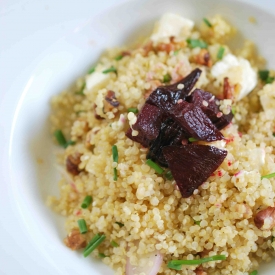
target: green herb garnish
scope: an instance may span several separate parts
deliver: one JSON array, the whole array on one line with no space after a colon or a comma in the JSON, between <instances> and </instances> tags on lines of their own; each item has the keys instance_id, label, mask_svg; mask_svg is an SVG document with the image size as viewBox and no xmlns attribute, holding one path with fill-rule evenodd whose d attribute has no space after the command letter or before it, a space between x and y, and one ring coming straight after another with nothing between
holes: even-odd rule
<instances>
[{"instance_id":1,"label":"green herb garnish","mask_svg":"<svg viewBox=\"0 0 275 275\"><path fill-rule=\"evenodd\" d=\"M255 270L250 273L248 274L251 275L257 275L259 273L257 272L259 271Z\"/></svg>"},{"instance_id":2,"label":"green herb garnish","mask_svg":"<svg viewBox=\"0 0 275 275\"><path fill-rule=\"evenodd\" d=\"M235 115L236 113L236 107L234 106L232 106L231 109L232 114Z\"/></svg>"},{"instance_id":3,"label":"green herb garnish","mask_svg":"<svg viewBox=\"0 0 275 275\"><path fill-rule=\"evenodd\" d=\"M81 208L85 209L88 208L88 207L92 202L93 201L92 196L86 196L83 201L81 205Z\"/></svg>"},{"instance_id":4,"label":"green herb garnish","mask_svg":"<svg viewBox=\"0 0 275 275\"><path fill-rule=\"evenodd\" d=\"M225 48L221 46L218 51L217 55L217 59L220 60L222 59L225 51Z\"/></svg>"},{"instance_id":5,"label":"green herb garnish","mask_svg":"<svg viewBox=\"0 0 275 275\"><path fill-rule=\"evenodd\" d=\"M79 91L75 92L75 94L80 95L84 95L84 90L86 86L86 85L85 81Z\"/></svg>"},{"instance_id":6,"label":"green herb garnish","mask_svg":"<svg viewBox=\"0 0 275 275\"><path fill-rule=\"evenodd\" d=\"M165 74L163 77L163 81L161 82L166 83L167 83L171 81L172 78L171 78L170 74Z\"/></svg>"},{"instance_id":7,"label":"green herb garnish","mask_svg":"<svg viewBox=\"0 0 275 275\"><path fill-rule=\"evenodd\" d=\"M136 114L138 113L138 109L136 108L129 108L128 107L127 112L134 112L132 113Z\"/></svg>"},{"instance_id":8,"label":"green herb garnish","mask_svg":"<svg viewBox=\"0 0 275 275\"><path fill-rule=\"evenodd\" d=\"M166 179L171 180L173 180L173 176L170 170L166 172L165 175Z\"/></svg>"},{"instance_id":9,"label":"green herb garnish","mask_svg":"<svg viewBox=\"0 0 275 275\"><path fill-rule=\"evenodd\" d=\"M208 46L208 44L202 40L196 39L187 39L187 42L190 47L193 48L199 47L200 48L207 48Z\"/></svg>"},{"instance_id":10,"label":"green herb garnish","mask_svg":"<svg viewBox=\"0 0 275 275\"><path fill-rule=\"evenodd\" d=\"M172 269L179 270L180 270L182 265L200 265L200 264L212 261L225 260L226 258L226 256L224 255L215 255L210 257L198 259L192 260L175 260L169 261L167 267Z\"/></svg>"},{"instance_id":11,"label":"green herb garnish","mask_svg":"<svg viewBox=\"0 0 275 275\"><path fill-rule=\"evenodd\" d=\"M94 237L88 244L84 250L83 254L84 256L85 257L86 257L96 248L105 240L106 236L103 234L104 235L96 234Z\"/></svg>"},{"instance_id":12,"label":"green herb garnish","mask_svg":"<svg viewBox=\"0 0 275 275\"><path fill-rule=\"evenodd\" d=\"M113 66L111 66L111 67L101 72L105 74L112 72L115 72L116 74L117 71L115 67Z\"/></svg>"},{"instance_id":13,"label":"green herb garnish","mask_svg":"<svg viewBox=\"0 0 275 275\"><path fill-rule=\"evenodd\" d=\"M160 166L150 159L147 159L146 164L155 170L158 174L162 174L164 171Z\"/></svg>"},{"instance_id":14,"label":"green herb garnish","mask_svg":"<svg viewBox=\"0 0 275 275\"><path fill-rule=\"evenodd\" d=\"M174 54L175 56L178 55L179 51L180 53L180 49L176 50L175 49Z\"/></svg>"},{"instance_id":15,"label":"green herb garnish","mask_svg":"<svg viewBox=\"0 0 275 275\"><path fill-rule=\"evenodd\" d=\"M118 61L122 59L123 57L122 53L121 55L118 55L117 57L113 58Z\"/></svg>"},{"instance_id":16,"label":"green herb garnish","mask_svg":"<svg viewBox=\"0 0 275 275\"><path fill-rule=\"evenodd\" d=\"M119 163L118 162L118 150L116 145L114 145L112 146L113 162ZM113 176L114 181L117 181L117 169L115 166L114 171L114 178Z\"/></svg>"},{"instance_id":17,"label":"green herb garnish","mask_svg":"<svg viewBox=\"0 0 275 275\"><path fill-rule=\"evenodd\" d=\"M271 77L269 76L270 72L269 70L261 70L257 73L259 73L259 76L261 80L267 84L269 84L273 82L275 78L273 77Z\"/></svg>"},{"instance_id":18,"label":"green herb garnish","mask_svg":"<svg viewBox=\"0 0 275 275\"><path fill-rule=\"evenodd\" d=\"M197 139L192 137L187 139L189 140L187 141L192 142L196 142L200 140Z\"/></svg>"},{"instance_id":19,"label":"green herb garnish","mask_svg":"<svg viewBox=\"0 0 275 275\"><path fill-rule=\"evenodd\" d=\"M200 226L201 221L198 221L194 220L194 222L195 224Z\"/></svg>"},{"instance_id":20,"label":"green herb garnish","mask_svg":"<svg viewBox=\"0 0 275 275\"><path fill-rule=\"evenodd\" d=\"M275 177L275 173L270 173L272 174L265 175L260 178L262 179L267 178L268 179L274 177Z\"/></svg>"},{"instance_id":21,"label":"green herb garnish","mask_svg":"<svg viewBox=\"0 0 275 275\"><path fill-rule=\"evenodd\" d=\"M98 253L98 256L99 258L103 258L110 257L108 256L103 253Z\"/></svg>"},{"instance_id":22,"label":"green herb garnish","mask_svg":"<svg viewBox=\"0 0 275 275\"><path fill-rule=\"evenodd\" d=\"M86 221L83 219L81 219L77 221L79 228L81 234L83 234L87 233L88 229L87 228Z\"/></svg>"},{"instance_id":23,"label":"green herb garnish","mask_svg":"<svg viewBox=\"0 0 275 275\"><path fill-rule=\"evenodd\" d=\"M61 130L56 130L54 133L54 135L59 145L65 148L66 148L70 145L74 145L75 143L76 142L69 140L70 141L66 141L66 139L63 134Z\"/></svg>"},{"instance_id":24,"label":"green herb garnish","mask_svg":"<svg viewBox=\"0 0 275 275\"><path fill-rule=\"evenodd\" d=\"M113 239L110 244L112 245L110 246L117 247L119 246L118 243L116 243Z\"/></svg>"},{"instance_id":25,"label":"green herb garnish","mask_svg":"<svg viewBox=\"0 0 275 275\"><path fill-rule=\"evenodd\" d=\"M212 26L212 25L207 18L203 18L203 20L206 25L211 28Z\"/></svg>"},{"instance_id":26,"label":"green herb garnish","mask_svg":"<svg viewBox=\"0 0 275 275\"><path fill-rule=\"evenodd\" d=\"M123 227L124 225L125 224L118 222L114 222L120 226L118 227Z\"/></svg>"},{"instance_id":27,"label":"green herb garnish","mask_svg":"<svg viewBox=\"0 0 275 275\"><path fill-rule=\"evenodd\" d=\"M92 74L95 70L95 67L93 67L88 70L88 74Z\"/></svg>"}]
</instances>

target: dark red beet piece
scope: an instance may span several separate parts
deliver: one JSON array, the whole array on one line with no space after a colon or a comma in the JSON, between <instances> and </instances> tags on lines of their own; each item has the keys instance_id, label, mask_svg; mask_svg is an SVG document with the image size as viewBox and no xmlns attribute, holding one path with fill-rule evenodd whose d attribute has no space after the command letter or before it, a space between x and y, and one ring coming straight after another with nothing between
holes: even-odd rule
<instances>
[{"instance_id":1,"label":"dark red beet piece","mask_svg":"<svg viewBox=\"0 0 275 275\"><path fill-rule=\"evenodd\" d=\"M212 146L190 144L179 147L180 146L167 146L162 149L164 156L168 164L172 174L179 188L183 198L186 198L192 195L195 189L196 189L207 180L210 176L221 164L225 158L227 154L227 150L222 150Z\"/></svg>"},{"instance_id":2,"label":"dark red beet piece","mask_svg":"<svg viewBox=\"0 0 275 275\"><path fill-rule=\"evenodd\" d=\"M150 147L151 141L148 139L143 135L132 136L132 130L133 129L129 128L126 133L126 136L130 139L141 144L142 146L147 148Z\"/></svg>"},{"instance_id":3,"label":"dark red beet piece","mask_svg":"<svg viewBox=\"0 0 275 275\"><path fill-rule=\"evenodd\" d=\"M218 99L212 94L208 92L204 91L200 89L195 89L192 93L191 95L186 98L187 101L194 104L202 109L202 110L208 117L219 130L223 129L225 127L232 121L233 117L233 115L231 111L228 115L221 114L223 115L217 115L221 113L219 109L219 106L215 103L221 101Z\"/></svg>"},{"instance_id":4,"label":"dark red beet piece","mask_svg":"<svg viewBox=\"0 0 275 275\"><path fill-rule=\"evenodd\" d=\"M145 104L142 109L137 118L137 122L133 125L133 129L138 131L140 133L137 135L142 135L146 137L147 139L152 140L156 139L158 136L160 130L162 117L162 112L158 107L145 103Z\"/></svg>"},{"instance_id":5,"label":"dark red beet piece","mask_svg":"<svg viewBox=\"0 0 275 275\"><path fill-rule=\"evenodd\" d=\"M147 155L147 159L151 159L161 165L161 166L168 167L168 164L162 153L162 147L170 145L181 145L181 141L188 138L186 134L183 130L176 122L171 119L167 119L166 121L161 124L160 134L159 135L156 140L153 141L150 147L150 149Z\"/></svg>"},{"instance_id":6,"label":"dark red beet piece","mask_svg":"<svg viewBox=\"0 0 275 275\"><path fill-rule=\"evenodd\" d=\"M195 138L200 140L209 141L209 142L223 139L223 136L213 124L209 118L205 115L201 109L192 103L190 103L183 101L174 106L169 112L171 116L183 129L188 135Z\"/></svg>"},{"instance_id":7,"label":"dark red beet piece","mask_svg":"<svg viewBox=\"0 0 275 275\"><path fill-rule=\"evenodd\" d=\"M165 86L161 86L152 92L146 102L152 105L154 105L165 111L169 111L178 101L180 99L185 100L185 99L196 83L199 78L201 73L201 69L195 69L187 76L180 81L174 84ZM179 84L183 84L185 88L179 89L178 87Z\"/></svg>"}]
</instances>

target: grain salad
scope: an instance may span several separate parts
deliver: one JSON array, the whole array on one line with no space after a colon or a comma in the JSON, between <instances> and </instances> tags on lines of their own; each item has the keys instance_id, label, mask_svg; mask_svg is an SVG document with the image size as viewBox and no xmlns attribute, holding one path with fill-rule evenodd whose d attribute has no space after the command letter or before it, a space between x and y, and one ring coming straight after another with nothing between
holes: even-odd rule
<instances>
[{"instance_id":1,"label":"grain salad","mask_svg":"<svg viewBox=\"0 0 275 275\"><path fill-rule=\"evenodd\" d=\"M275 98L274 71L266 70L264 58L259 56L253 43L246 40L242 49L234 50L227 45L238 31L219 15L203 19L195 26L194 22L179 15L168 13L163 15L156 24L152 35L134 47L109 49L90 70L71 87L52 98L51 130L55 141L60 147L57 153L57 168L61 175L59 197L49 196L47 204L66 218L64 244L73 250L78 250L86 257L93 256L111 267L116 274L213 275L227 274L242 275L256 275L260 263L271 261L275 254L275 207L274 203L275 191Z\"/></svg>"}]
</instances>

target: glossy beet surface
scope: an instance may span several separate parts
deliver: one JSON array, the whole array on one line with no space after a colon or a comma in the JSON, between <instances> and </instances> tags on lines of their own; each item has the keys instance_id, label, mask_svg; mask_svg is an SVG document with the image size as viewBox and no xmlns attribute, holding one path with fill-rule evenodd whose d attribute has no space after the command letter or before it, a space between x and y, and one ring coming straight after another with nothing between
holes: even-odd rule
<instances>
[{"instance_id":1,"label":"glossy beet surface","mask_svg":"<svg viewBox=\"0 0 275 275\"><path fill-rule=\"evenodd\" d=\"M170 169L183 197L185 198L191 196L196 189L219 167L225 158L227 154L227 150L222 150L212 146L190 144L179 147L180 146L167 146L162 149L164 156L168 163Z\"/></svg>"}]
</instances>

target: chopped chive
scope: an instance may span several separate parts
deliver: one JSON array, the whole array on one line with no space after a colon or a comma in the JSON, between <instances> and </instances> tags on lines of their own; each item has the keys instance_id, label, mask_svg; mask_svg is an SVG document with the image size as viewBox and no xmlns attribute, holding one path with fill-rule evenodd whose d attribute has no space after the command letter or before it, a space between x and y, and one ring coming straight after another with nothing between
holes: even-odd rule
<instances>
[{"instance_id":1,"label":"chopped chive","mask_svg":"<svg viewBox=\"0 0 275 275\"><path fill-rule=\"evenodd\" d=\"M161 82L166 83L167 83L171 81L172 78L171 78L170 74L165 74L163 77L163 81Z\"/></svg>"},{"instance_id":2,"label":"chopped chive","mask_svg":"<svg viewBox=\"0 0 275 275\"><path fill-rule=\"evenodd\" d=\"M117 71L115 67L113 66L111 66L111 67L101 72L105 74L112 72L115 72L116 74Z\"/></svg>"},{"instance_id":3,"label":"chopped chive","mask_svg":"<svg viewBox=\"0 0 275 275\"><path fill-rule=\"evenodd\" d=\"M71 140L69 140L66 144L65 148L66 148L71 145L75 145L76 142Z\"/></svg>"},{"instance_id":4,"label":"chopped chive","mask_svg":"<svg viewBox=\"0 0 275 275\"><path fill-rule=\"evenodd\" d=\"M200 226L201 221L198 221L194 220L194 222L195 224Z\"/></svg>"},{"instance_id":5,"label":"chopped chive","mask_svg":"<svg viewBox=\"0 0 275 275\"><path fill-rule=\"evenodd\" d=\"M220 60L222 59L225 51L225 48L221 46L218 51L217 55L217 59Z\"/></svg>"},{"instance_id":6,"label":"chopped chive","mask_svg":"<svg viewBox=\"0 0 275 275\"><path fill-rule=\"evenodd\" d=\"M125 224L118 222L114 222L120 226L118 227L123 227L124 225Z\"/></svg>"},{"instance_id":7,"label":"chopped chive","mask_svg":"<svg viewBox=\"0 0 275 275\"><path fill-rule=\"evenodd\" d=\"M271 242L273 242L275 238L273 235L271 238Z\"/></svg>"},{"instance_id":8,"label":"chopped chive","mask_svg":"<svg viewBox=\"0 0 275 275\"><path fill-rule=\"evenodd\" d=\"M175 49L174 54L175 56L178 55L179 51L180 53L180 49L176 50Z\"/></svg>"},{"instance_id":9,"label":"chopped chive","mask_svg":"<svg viewBox=\"0 0 275 275\"><path fill-rule=\"evenodd\" d=\"M79 91L75 92L75 94L80 95L84 95L84 90L86 86L86 85L85 81Z\"/></svg>"},{"instance_id":10,"label":"chopped chive","mask_svg":"<svg viewBox=\"0 0 275 275\"><path fill-rule=\"evenodd\" d=\"M187 139L189 140L187 141L192 142L196 142L200 140L197 139L192 137Z\"/></svg>"},{"instance_id":11,"label":"chopped chive","mask_svg":"<svg viewBox=\"0 0 275 275\"><path fill-rule=\"evenodd\" d=\"M212 25L207 18L203 18L203 20L206 25L211 28L212 26Z\"/></svg>"},{"instance_id":12,"label":"chopped chive","mask_svg":"<svg viewBox=\"0 0 275 275\"><path fill-rule=\"evenodd\" d=\"M234 106L232 106L231 109L232 114L235 115L236 113L236 107Z\"/></svg>"},{"instance_id":13,"label":"chopped chive","mask_svg":"<svg viewBox=\"0 0 275 275\"><path fill-rule=\"evenodd\" d=\"M138 113L138 109L136 108L128 108L127 111L129 112L133 112L134 114Z\"/></svg>"},{"instance_id":14,"label":"chopped chive","mask_svg":"<svg viewBox=\"0 0 275 275\"><path fill-rule=\"evenodd\" d=\"M114 162L118 162L118 150L116 145L113 145L112 148L113 160Z\"/></svg>"},{"instance_id":15,"label":"chopped chive","mask_svg":"<svg viewBox=\"0 0 275 275\"><path fill-rule=\"evenodd\" d=\"M187 39L187 42L190 47L193 48L199 47L200 48L206 48L208 47L207 43L202 40L196 39Z\"/></svg>"},{"instance_id":16,"label":"chopped chive","mask_svg":"<svg viewBox=\"0 0 275 275\"><path fill-rule=\"evenodd\" d=\"M88 229L87 228L86 221L83 219L79 219L77 222L79 227L80 233L83 234L87 233Z\"/></svg>"},{"instance_id":17,"label":"chopped chive","mask_svg":"<svg viewBox=\"0 0 275 275\"><path fill-rule=\"evenodd\" d=\"M83 254L85 258L86 257L95 249L104 241L106 237L105 235L101 235L97 234L89 243L84 250Z\"/></svg>"},{"instance_id":18,"label":"chopped chive","mask_svg":"<svg viewBox=\"0 0 275 275\"><path fill-rule=\"evenodd\" d=\"M110 257L108 256L103 253L98 253L98 256L99 258L103 258Z\"/></svg>"},{"instance_id":19,"label":"chopped chive","mask_svg":"<svg viewBox=\"0 0 275 275\"><path fill-rule=\"evenodd\" d=\"M75 113L78 115L83 112L87 112L84 110L80 110Z\"/></svg>"},{"instance_id":20,"label":"chopped chive","mask_svg":"<svg viewBox=\"0 0 275 275\"><path fill-rule=\"evenodd\" d=\"M81 205L81 208L85 209L88 208L88 207L92 202L93 201L92 196L86 196L83 201Z\"/></svg>"},{"instance_id":21,"label":"chopped chive","mask_svg":"<svg viewBox=\"0 0 275 275\"><path fill-rule=\"evenodd\" d=\"M113 180L116 181L117 181L118 176L117 175L117 168L114 168L114 173Z\"/></svg>"},{"instance_id":22,"label":"chopped chive","mask_svg":"<svg viewBox=\"0 0 275 275\"><path fill-rule=\"evenodd\" d=\"M267 84L269 84L273 82L275 78L274 77L270 77L269 75L270 71L266 70L261 70L257 73L259 73L259 76L261 80Z\"/></svg>"},{"instance_id":23,"label":"chopped chive","mask_svg":"<svg viewBox=\"0 0 275 275\"><path fill-rule=\"evenodd\" d=\"M275 136L275 132L274 131L272 135L273 135L274 138Z\"/></svg>"},{"instance_id":24,"label":"chopped chive","mask_svg":"<svg viewBox=\"0 0 275 275\"><path fill-rule=\"evenodd\" d=\"M118 56L114 58L114 59L118 61L122 59L123 57L123 55L118 55Z\"/></svg>"},{"instance_id":25,"label":"chopped chive","mask_svg":"<svg viewBox=\"0 0 275 275\"><path fill-rule=\"evenodd\" d=\"M158 174L162 174L164 171L160 166L150 159L147 159L146 164L155 170Z\"/></svg>"},{"instance_id":26,"label":"chopped chive","mask_svg":"<svg viewBox=\"0 0 275 275\"><path fill-rule=\"evenodd\" d=\"M262 179L267 178L268 179L274 177L275 177L275 173L270 173L272 174L265 175L260 178Z\"/></svg>"},{"instance_id":27,"label":"chopped chive","mask_svg":"<svg viewBox=\"0 0 275 275\"><path fill-rule=\"evenodd\" d=\"M95 67L93 67L88 70L88 74L92 74L95 70Z\"/></svg>"},{"instance_id":28,"label":"chopped chive","mask_svg":"<svg viewBox=\"0 0 275 275\"><path fill-rule=\"evenodd\" d=\"M119 246L118 243L116 243L113 239L110 244L112 245L110 246L117 247Z\"/></svg>"},{"instance_id":29,"label":"chopped chive","mask_svg":"<svg viewBox=\"0 0 275 275\"><path fill-rule=\"evenodd\" d=\"M165 175L166 179L171 180L173 180L173 176L170 170L166 172Z\"/></svg>"},{"instance_id":30,"label":"chopped chive","mask_svg":"<svg viewBox=\"0 0 275 275\"><path fill-rule=\"evenodd\" d=\"M192 260L175 260L169 261L167 267L170 268L178 270L180 270L179 267L181 267L183 265L200 265L200 264L212 261L225 260L226 258L226 256L224 255L215 255L210 257L198 259Z\"/></svg>"},{"instance_id":31,"label":"chopped chive","mask_svg":"<svg viewBox=\"0 0 275 275\"><path fill-rule=\"evenodd\" d=\"M65 148L66 148L67 141L66 140L61 130L57 130L54 132L54 136L55 136L58 143L60 145Z\"/></svg>"},{"instance_id":32,"label":"chopped chive","mask_svg":"<svg viewBox=\"0 0 275 275\"><path fill-rule=\"evenodd\" d=\"M257 275L259 273L257 272L259 271L255 270L250 273L248 274L251 275Z\"/></svg>"}]
</instances>

